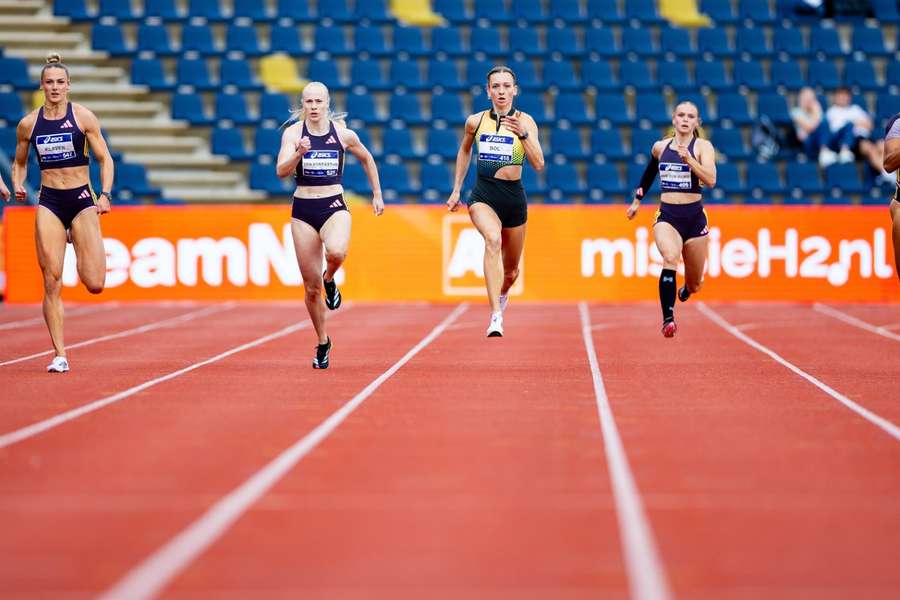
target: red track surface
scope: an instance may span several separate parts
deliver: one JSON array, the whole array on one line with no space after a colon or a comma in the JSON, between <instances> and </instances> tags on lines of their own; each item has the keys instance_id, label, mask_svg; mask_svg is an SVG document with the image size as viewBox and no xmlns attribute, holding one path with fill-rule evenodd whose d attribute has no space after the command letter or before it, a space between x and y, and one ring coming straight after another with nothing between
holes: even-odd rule
<instances>
[{"instance_id":1,"label":"red track surface","mask_svg":"<svg viewBox=\"0 0 900 600\"><path fill-rule=\"evenodd\" d=\"M511 305L504 339L485 339L486 309L476 304L386 381L198 558L186 562L160 595L173 598L565 598L628 597L629 578L577 305ZM596 352L607 394L671 591L678 598L891 598L900 586L900 441L701 315L693 301L678 308L680 331L673 341L660 337L655 305L590 306ZM92 598L113 585L397 362L453 310L451 305L351 305L332 316L333 367L321 373L309 368L315 337L305 328L188 372L0 450L0 572L3 597ZM70 374L44 374L47 356L0 367L0 435L192 365L305 319L303 305L234 305L186 322L72 350ZM799 305L718 305L710 307L749 336L860 405L898 425L900 410L893 388L900 377L900 343ZM195 311L202 306L122 306L73 318L66 323L69 344ZM43 324L0 330L0 362L48 349ZM875 326L900 323L897 306L836 307ZM41 309L0 306L0 324L39 316Z\"/></svg>"}]
</instances>

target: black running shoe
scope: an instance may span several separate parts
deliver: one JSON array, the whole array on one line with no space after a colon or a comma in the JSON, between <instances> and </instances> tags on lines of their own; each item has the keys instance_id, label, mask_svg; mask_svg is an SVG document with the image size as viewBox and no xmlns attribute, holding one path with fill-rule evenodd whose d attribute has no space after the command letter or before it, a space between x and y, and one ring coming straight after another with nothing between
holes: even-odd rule
<instances>
[{"instance_id":1,"label":"black running shoe","mask_svg":"<svg viewBox=\"0 0 900 600\"><path fill-rule=\"evenodd\" d=\"M327 369L329 365L330 352L333 346L329 336L325 344L320 344L316 346L316 355L313 360L312 364L314 369Z\"/></svg>"},{"instance_id":2,"label":"black running shoe","mask_svg":"<svg viewBox=\"0 0 900 600\"><path fill-rule=\"evenodd\" d=\"M678 291L678 299L682 302L686 302L691 295L686 286L682 286Z\"/></svg>"},{"instance_id":3,"label":"black running shoe","mask_svg":"<svg viewBox=\"0 0 900 600\"><path fill-rule=\"evenodd\" d=\"M327 308L331 310L335 310L340 307L342 299L340 292L333 278L330 282L324 279L325 274L323 271L323 282L326 294L326 298L325 300Z\"/></svg>"}]
</instances>

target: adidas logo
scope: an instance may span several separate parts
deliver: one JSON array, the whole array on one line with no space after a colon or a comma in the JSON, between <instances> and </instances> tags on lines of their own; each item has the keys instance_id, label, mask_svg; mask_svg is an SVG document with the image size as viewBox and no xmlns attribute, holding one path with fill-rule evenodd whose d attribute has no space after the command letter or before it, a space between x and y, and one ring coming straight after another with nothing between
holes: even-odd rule
<instances>
[{"instance_id":1,"label":"adidas logo","mask_svg":"<svg viewBox=\"0 0 900 600\"><path fill-rule=\"evenodd\" d=\"M79 194L78 198L81 199L91 198L91 195L87 189L85 189Z\"/></svg>"},{"instance_id":2,"label":"adidas logo","mask_svg":"<svg viewBox=\"0 0 900 600\"><path fill-rule=\"evenodd\" d=\"M337 199L329 205L329 208L338 208L343 206L341 199Z\"/></svg>"},{"instance_id":3,"label":"adidas logo","mask_svg":"<svg viewBox=\"0 0 900 600\"><path fill-rule=\"evenodd\" d=\"M336 144L337 142L333 135L330 135L326 141L325 143L328 144Z\"/></svg>"},{"instance_id":4,"label":"adidas logo","mask_svg":"<svg viewBox=\"0 0 900 600\"><path fill-rule=\"evenodd\" d=\"M62 129L69 128L73 128L74 126L71 122L71 121L67 119L60 127Z\"/></svg>"}]
</instances>

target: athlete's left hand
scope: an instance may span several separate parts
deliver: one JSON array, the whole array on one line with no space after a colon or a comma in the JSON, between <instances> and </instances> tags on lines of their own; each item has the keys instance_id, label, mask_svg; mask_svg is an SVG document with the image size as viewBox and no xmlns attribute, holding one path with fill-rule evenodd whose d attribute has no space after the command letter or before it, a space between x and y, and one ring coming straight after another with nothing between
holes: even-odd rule
<instances>
[{"instance_id":1,"label":"athlete's left hand","mask_svg":"<svg viewBox=\"0 0 900 600\"><path fill-rule=\"evenodd\" d=\"M96 209L98 214L105 214L110 212L111 208L110 203L106 195L101 195L98 199L96 205Z\"/></svg>"},{"instance_id":2,"label":"athlete's left hand","mask_svg":"<svg viewBox=\"0 0 900 600\"><path fill-rule=\"evenodd\" d=\"M513 133L518 136L522 136L525 132L524 126L517 116L505 116L501 118L501 124L511 131Z\"/></svg>"},{"instance_id":3,"label":"athlete's left hand","mask_svg":"<svg viewBox=\"0 0 900 600\"><path fill-rule=\"evenodd\" d=\"M2 196L4 200L8 202L10 200L11 194L9 190L4 183L0 179L0 196Z\"/></svg>"},{"instance_id":4,"label":"athlete's left hand","mask_svg":"<svg viewBox=\"0 0 900 600\"><path fill-rule=\"evenodd\" d=\"M373 195L372 203L375 215L380 216L384 211L384 204L383 199L381 195Z\"/></svg>"}]
</instances>

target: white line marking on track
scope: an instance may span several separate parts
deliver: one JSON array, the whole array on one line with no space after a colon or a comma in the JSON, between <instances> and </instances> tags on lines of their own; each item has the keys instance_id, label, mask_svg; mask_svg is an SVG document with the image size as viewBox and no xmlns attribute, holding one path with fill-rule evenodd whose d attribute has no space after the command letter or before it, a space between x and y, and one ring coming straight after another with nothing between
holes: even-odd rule
<instances>
[{"instance_id":1,"label":"white line marking on track","mask_svg":"<svg viewBox=\"0 0 900 600\"><path fill-rule=\"evenodd\" d=\"M73 308L67 311L65 315L67 319L74 317L81 316L116 306L117 303L108 304L94 305ZM34 325L45 324L43 316L14 321L0 323L0 331L5 330L22 328Z\"/></svg>"},{"instance_id":2,"label":"white line marking on track","mask_svg":"<svg viewBox=\"0 0 900 600\"><path fill-rule=\"evenodd\" d=\"M590 364L602 433L614 496L618 523L632 598L639 600L663 600L671 597L665 572L641 498L629 466L624 447L615 422L600 370L593 339L589 313L586 302L580 302L579 307L584 342Z\"/></svg>"},{"instance_id":3,"label":"white line marking on track","mask_svg":"<svg viewBox=\"0 0 900 600\"><path fill-rule=\"evenodd\" d=\"M231 349L205 360L193 364L168 374L148 381L115 394L65 412L23 428L4 434L0 436L0 449L22 441L109 405L124 399L149 388L225 358L232 355L287 335L309 326L311 322L307 321L299 322L275 332Z\"/></svg>"},{"instance_id":4,"label":"white line marking on track","mask_svg":"<svg viewBox=\"0 0 900 600\"><path fill-rule=\"evenodd\" d=\"M233 302L228 302L223 304L211 306L186 313L182 315L154 322L112 334L86 340L66 346L66 351L81 347L143 333L168 326L179 324L218 312L232 308L237 304ZM10 365L47 355L52 354L53 349L1 362L0 366Z\"/></svg>"},{"instance_id":5,"label":"white line marking on track","mask_svg":"<svg viewBox=\"0 0 900 600\"><path fill-rule=\"evenodd\" d=\"M100 596L98 600L116 600L124 598L137 600L153 598L180 573L222 536L242 515L344 421L380 386L418 353L442 333L468 308L465 303L458 306L422 340L386 371L309 433L292 445L210 508L197 520L129 572L113 587Z\"/></svg>"},{"instance_id":6,"label":"white line marking on track","mask_svg":"<svg viewBox=\"0 0 900 600\"><path fill-rule=\"evenodd\" d=\"M883 430L900 442L900 427L888 420L878 415L858 404L813 376L807 373L764 345L744 334L732 325L701 301L697 303L699 311L712 321L731 334L752 347L768 356L780 364L814 385L862 417Z\"/></svg>"},{"instance_id":7,"label":"white line marking on track","mask_svg":"<svg viewBox=\"0 0 900 600\"><path fill-rule=\"evenodd\" d=\"M900 341L900 335L896 334L881 326L876 326L855 317L832 307L819 303L813 303L813 309L818 312L827 315L856 327L896 341Z\"/></svg>"}]
</instances>

